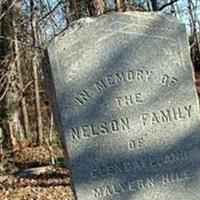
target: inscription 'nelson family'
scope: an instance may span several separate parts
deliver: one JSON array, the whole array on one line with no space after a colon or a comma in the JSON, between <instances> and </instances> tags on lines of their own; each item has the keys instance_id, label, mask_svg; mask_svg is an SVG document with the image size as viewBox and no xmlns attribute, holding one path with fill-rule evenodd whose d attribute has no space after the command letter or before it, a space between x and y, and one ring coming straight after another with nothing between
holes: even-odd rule
<instances>
[{"instance_id":1,"label":"inscription 'nelson family'","mask_svg":"<svg viewBox=\"0 0 200 200\"><path fill-rule=\"evenodd\" d=\"M130 129L130 119L126 117L124 117L117 119L113 119L110 121L106 121L99 123L94 124L84 125L80 127L75 127L71 128L70 132L71 136L71 140L77 141L83 139L87 139L92 137L96 137L102 135L107 135L109 134L122 132L126 131ZM192 105L188 105L190 106L186 106L180 107L167 109L163 110L159 110L154 112L144 113L141 116L141 118L143 126L149 126L167 123L169 123L183 119L187 119L191 117L192 111Z\"/></svg>"}]
</instances>

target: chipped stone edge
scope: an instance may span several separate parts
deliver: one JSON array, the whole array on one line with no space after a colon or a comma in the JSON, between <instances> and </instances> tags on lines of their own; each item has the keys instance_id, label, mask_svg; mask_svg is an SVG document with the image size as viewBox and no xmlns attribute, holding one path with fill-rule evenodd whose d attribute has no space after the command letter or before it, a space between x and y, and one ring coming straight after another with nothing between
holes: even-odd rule
<instances>
[{"instance_id":1,"label":"chipped stone edge","mask_svg":"<svg viewBox=\"0 0 200 200\"><path fill-rule=\"evenodd\" d=\"M49 49L46 49L44 53L44 56L42 60L43 67L42 69L44 76L44 81L45 91L48 101L49 99L50 106L51 106L54 118L54 121L60 137L61 138L61 142L64 149L63 154L64 152L64 165L69 169L70 181L70 186L75 197L75 199L77 199L77 195L75 189L75 185L71 177L72 177L72 170L69 163L70 158L68 152L67 143L63 141L65 141L63 126L62 121L60 116L60 112L58 108L58 98L57 93L55 88L55 84L52 71L51 64L52 64L50 59L49 56L49 54L50 50L52 54L55 55L55 52L53 48Z\"/></svg>"},{"instance_id":2,"label":"chipped stone edge","mask_svg":"<svg viewBox=\"0 0 200 200\"><path fill-rule=\"evenodd\" d=\"M68 33L72 33L78 30L85 25L95 22L97 20L97 16L96 18L94 17L85 17L83 18L82 18L73 22L74 23L71 23L65 31L51 40L49 44L47 45L47 49L49 49L53 48L54 44L59 41Z\"/></svg>"},{"instance_id":3,"label":"chipped stone edge","mask_svg":"<svg viewBox=\"0 0 200 200\"><path fill-rule=\"evenodd\" d=\"M186 30L186 27L184 23L179 20L175 17L162 12L147 12L131 11L128 11L124 12L110 12L106 14L96 17L85 17L75 21L69 25L67 29L62 33L51 40L47 46L47 49L52 48L53 48L53 45L59 41L68 33L73 33L80 29L82 27L88 24L90 24L98 21L106 16L115 15L133 15L131 16L138 15L142 15L149 18L153 18L156 16L161 16L165 18L168 21L172 23L177 23L180 27L181 30L184 31Z\"/></svg>"}]
</instances>

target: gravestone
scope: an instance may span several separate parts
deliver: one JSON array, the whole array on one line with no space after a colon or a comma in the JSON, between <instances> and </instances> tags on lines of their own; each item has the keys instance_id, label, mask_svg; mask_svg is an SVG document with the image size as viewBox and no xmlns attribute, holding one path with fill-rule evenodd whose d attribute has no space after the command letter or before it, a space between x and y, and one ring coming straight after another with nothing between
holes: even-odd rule
<instances>
[{"instance_id":1,"label":"gravestone","mask_svg":"<svg viewBox=\"0 0 200 200\"><path fill-rule=\"evenodd\" d=\"M51 65L45 68L46 80L49 96L51 100L55 117L69 162L69 166L77 200L199 200L200 194L200 151L199 112L198 99L194 83L194 75L190 58L185 26L174 19L159 13L146 13L129 12L125 13L114 13L97 18L85 18L74 23L63 35L56 38L47 49Z\"/></svg>"}]
</instances>

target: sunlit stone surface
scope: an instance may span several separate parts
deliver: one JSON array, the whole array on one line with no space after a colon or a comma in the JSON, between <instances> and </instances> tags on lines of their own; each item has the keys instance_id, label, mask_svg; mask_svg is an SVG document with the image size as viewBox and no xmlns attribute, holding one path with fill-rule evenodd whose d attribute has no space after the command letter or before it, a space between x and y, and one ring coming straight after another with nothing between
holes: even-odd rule
<instances>
[{"instance_id":1,"label":"sunlit stone surface","mask_svg":"<svg viewBox=\"0 0 200 200\"><path fill-rule=\"evenodd\" d=\"M200 142L198 101L194 83L194 76L190 59L185 26L171 18L160 14L129 12L127 13L115 13L94 19L89 18L78 21L68 30L52 42L48 49L50 61L50 66L45 66L47 88L61 136L69 156L69 164L76 193L78 200L199 200L200 196Z\"/></svg>"}]
</instances>

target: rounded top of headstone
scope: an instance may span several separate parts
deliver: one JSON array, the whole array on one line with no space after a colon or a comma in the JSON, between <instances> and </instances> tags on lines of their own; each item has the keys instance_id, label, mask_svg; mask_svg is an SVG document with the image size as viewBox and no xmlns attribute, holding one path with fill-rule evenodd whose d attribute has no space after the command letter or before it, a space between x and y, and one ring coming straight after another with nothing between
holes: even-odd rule
<instances>
[{"instance_id":1,"label":"rounded top of headstone","mask_svg":"<svg viewBox=\"0 0 200 200\"><path fill-rule=\"evenodd\" d=\"M58 52L63 43L76 44L82 40L88 40L93 39L100 34L106 31L107 32L122 31L126 30L130 27L135 28L140 24L140 27L156 29L159 29L164 32L169 31L174 32L174 30L181 31L185 32L186 29L184 24L183 24L174 17L169 15L167 15L161 12L148 12L129 11L125 12L111 12L107 14L96 17L98 18L92 17L88 17L80 19L72 23L67 30L58 36L54 38L50 44L49 43L48 49L57 50L54 48L59 47Z\"/></svg>"}]
</instances>

